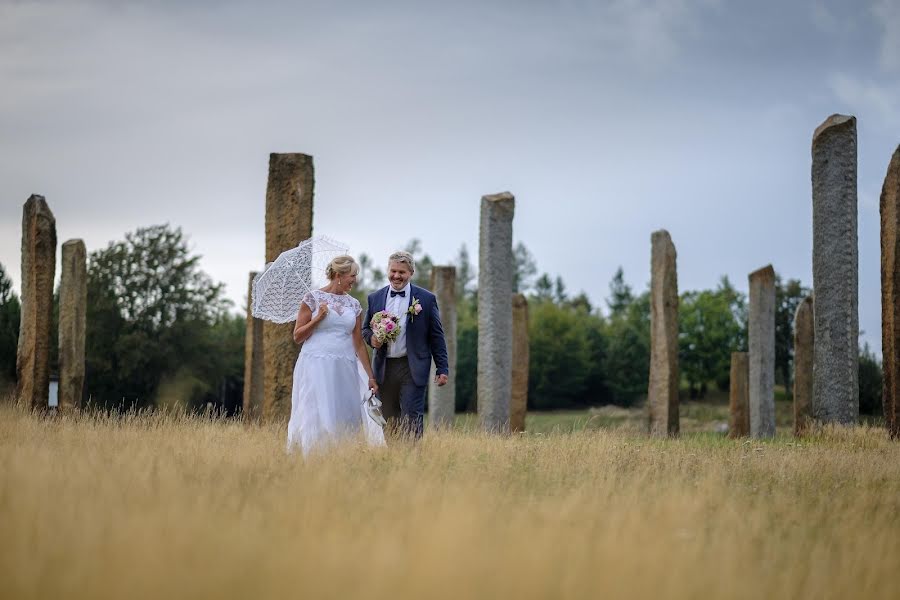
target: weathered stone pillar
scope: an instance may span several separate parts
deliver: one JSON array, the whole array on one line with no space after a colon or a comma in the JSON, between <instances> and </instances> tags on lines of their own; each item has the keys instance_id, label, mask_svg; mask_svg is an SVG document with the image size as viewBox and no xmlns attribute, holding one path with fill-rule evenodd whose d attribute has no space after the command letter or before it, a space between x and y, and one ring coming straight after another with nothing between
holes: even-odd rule
<instances>
[{"instance_id":1,"label":"weathered stone pillar","mask_svg":"<svg viewBox=\"0 0 900 600\"><path fill-rule=\"evenodd\" d=\"M513 433L524 432L527 409L529 365L529 337L528 326L529 320L527 300L523 294L514 294L512 298L513 316L512 371L511 383L512 387L510 411L510 428Z\"/></svg>"},{"instance_id":2,"label":"weathered stone pillar","mask_svg":"<svg viewBox=\"0 0 900 600\"><path fill-rule=\"evenodd\" d=\"M675 247L668 232L660 229L651 235L651 356L647 405L650 434L656 436L674 436L679 434L679 401L678 396L679 382L678 347L678 297Z\"/></svg>"},{"instance_id":3,"label":"weathered stone pillar","mask_svg":"<svg viewBox=\"0 0 900 600\"><path fill-rule=\"evenodd\" d=\"M729 438L736 438L750 436L749 386L749 357L747 352L733 352L731 356L729 408Z\"/></svg>"},{"instance_id":4,"label":"weathered stone pillar","mask_svg":"<svg viewBox=\"0 0 900 600\"><path fill-rule=\"evenodd\" d=\"M432 361L429 394L429 423L432 428L451 428L454 422L455 410L456 364L457 348L457 318L455 285L456 281L456 268L452 266L432 266L430 287L437 299L447 347L449 372L448 384L439 387L434 382L436 369Z\"/></svg>"},{"instance_id":5,"label":"weathered stone pillar","mask_svg":"<svg viewBox=\"0 0 900 600\"><path fill-rule=\"evenodd\" d=\"M314 182L313 157L303 154L274 154L270 155L266 203L266 248L265 259L268 264L284 251L297 246L299 242L312 237ZM264 391L262 415L267 420L287 419L290 411L293 371L300 348L293 341L292 335L294 323L278 325L266 320L263 325Z\"/></svg>"},{"instance_id":6,"label":"weathered stone pillar","mask_svg":"<svg viewBox=\"0 0 900 600\"><path fill-rule=\"evenodd\" d=\"M813 248L813 286L815 297L814 323L815 327L813 417L819 422L849 425L857 423L859 410L858 367L858 250L857 205L857 155L856 118L851 116L832 115L815 130L812 145Z\"/></svg>"},{"instance_id":7,"label":"weathered stone pillar","mask_svg":"<svg viewBox=\"0 0 900 600\"><path fill-rule=\"evenodd\" d=\"M17 352L17 399L25 406L31 409L47 409L49 400L49 360L53 306L53 291L56 257L56 236L55 219L43 196L33 195L25 203L23 209L21 257L21 316Z\"/></svg>"},{"instance_id":8,"label":"weathered stone pillar","mask_svg":"<svg viewBox=\"0 0 900 600\"><path fill-rule=\"evenodd\" d=\"M775 274L773 266L769 265L754 272L749 275L749 320L748 329L750 433L753 438L773 437L775 432L774 386L775 366Z\"/></svg>"},{"instance_id":9,"label":"weathered stone pillar","mask_svg":"<svg viewBox=\"0 0 900 600\"><path fill-rule=\"evenodd\" d=\"M794 357L793 361L794 373L793 398L794 406L794 436L801 436L808 430L810 423L813 392L814 336L814 306L812 296L808 296L798 305L794 322Z\"/></svg>"},{"instance_id":10,"label":"weathered stone pillar","mask_svg":"<svg viewBox=\"0 0 900 600\"><path fill-rule=\"evenodd\" d=\"M900 261L900 194L900 147L898 147L891 159L883 186L880 202L881 222L881 250L882 306L883 406L886 425L892 438L900 438L900 381L898 375L900 368Z\"/></svg>"},{"instance_id":11,"label":"weathered stone pillar","mask_svg":"<svg viewBox=\"0 0 900 600\"><path fill-rule=\"evenodd\" d=\"M508 432L510 410L512 363L512 300L514 264L512 246L512 224L515 202L513 194L505 193L484 196L481 201L480 222L478 298L478 349L477 406L482 428L494 432Z\"/></svg>"},{"instance_id":12,"label":"weathered stone pillar","mask_svg":"<svg viewBox=\"0 0 900 600\"><path fill-rule=\"evenodd\" d=\"M59 371L58 408L63 411L69 411L80 407L83 393L85 374L86 315L87 293L87 284L86 249L83 240L77 239L65 242L62 246L62 269L60 283L59 316Z\"/></svg>"},{"instance_id":13,"label":"weathered stone pillar","mask_svg":"<svg viewBox=\"0 0 900 600\"><path fill-rule=\"evenodd\" d=\"M249 276L247 314L245 340L245 363L242 411L245 420L257 420L261 415L264 393L263 326L263 320L253 317L252 312L252 294L253 282L258 273L252 271Z\"/></svg>"}]
</instances>

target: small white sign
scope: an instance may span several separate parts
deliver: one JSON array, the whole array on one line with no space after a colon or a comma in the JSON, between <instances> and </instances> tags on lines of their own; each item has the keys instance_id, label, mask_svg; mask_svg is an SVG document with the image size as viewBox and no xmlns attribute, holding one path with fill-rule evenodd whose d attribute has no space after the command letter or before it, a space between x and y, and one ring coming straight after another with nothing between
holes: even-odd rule
<instances>
[{"instance_id":1,"label":"small white sign","mask_svg":"<svg viewBox=\"0 0 900 600\"><path fill-rule=\"evenodd\" d=\"M49 407L58 407L58 381L51 380L49 387Z\"/></svg>"}]
</instances>

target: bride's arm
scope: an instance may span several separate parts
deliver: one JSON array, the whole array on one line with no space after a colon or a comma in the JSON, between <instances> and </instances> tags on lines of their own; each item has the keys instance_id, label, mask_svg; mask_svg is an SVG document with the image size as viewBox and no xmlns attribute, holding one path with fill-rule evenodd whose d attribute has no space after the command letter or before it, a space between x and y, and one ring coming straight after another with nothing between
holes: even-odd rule
<instances>
[{"instance_id":1,"label":"bride's arm","mask_svg":"<svg viewBox=\"0 0 900 600\"><path fill-rule=\"evenodd\" d=\"M299 310L293 333L293 338L295 343L299 344L303 342L311 336L316 326L327 315L327 306L321 306L315 318L313 318L311 310L306 303L302 303Z\"/></svg>"},{"instance_id":2,"label":"bride's arm","mask_svg":"<svg viewBox=\"0 0 900 600\"><path fill-rule=\"evenodd\" d=\"M377 391L377 386L371 366L367 349L361 333L362 315L357 316L357 322L352 334L357 356L365 371L369 379L369 387Z\"/></svg>"}]
</instances>

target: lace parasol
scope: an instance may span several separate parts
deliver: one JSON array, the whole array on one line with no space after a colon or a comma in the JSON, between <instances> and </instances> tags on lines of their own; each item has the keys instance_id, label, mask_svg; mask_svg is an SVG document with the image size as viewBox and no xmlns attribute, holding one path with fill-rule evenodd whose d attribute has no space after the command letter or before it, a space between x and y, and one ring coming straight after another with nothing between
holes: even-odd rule
<instances>
[{"instance_id":1,"label":"lace parasol","mask_svg":"<svg viewBox=\"0 0 900 600\"><path fill-rule=\"evenodd\" d=\"M287 323L295 320L302 300L306 294L327 284L326 267L333 258L347 253L349 249L347 245L324 236L315 236L301 242L298 246L282 253L255 278L252 287L252 315L256 317L278 323Z\"/></svg>"}]
</instances>

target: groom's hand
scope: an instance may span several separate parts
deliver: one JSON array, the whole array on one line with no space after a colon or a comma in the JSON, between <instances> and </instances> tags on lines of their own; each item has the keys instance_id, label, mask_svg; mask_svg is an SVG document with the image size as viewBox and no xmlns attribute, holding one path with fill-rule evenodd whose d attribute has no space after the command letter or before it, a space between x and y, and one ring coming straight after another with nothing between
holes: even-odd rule
<instances>
[{"instance_id":1,"label":"groom's hand","mask_svg":"<svg viewBox=\"0 0 900 600\"><path fill-rule=\"evenodd\" d=\"M378 349L382 347L383 343L384 342L379 339L374 334L371 338L371 344L374 349Z\"/></svg>"},{"instance_id":2,"label":"groom's hand","mask_svg":"<svg viewBox=\"0 0 900 600\"><path fill-rule=\"evenodd\" d=\"M443 386L447 384L448 382L448 375L446 374L440 374L435 377L435 381L438 386Z\"/></svg>"}]
</instances>

